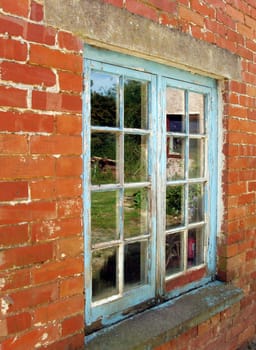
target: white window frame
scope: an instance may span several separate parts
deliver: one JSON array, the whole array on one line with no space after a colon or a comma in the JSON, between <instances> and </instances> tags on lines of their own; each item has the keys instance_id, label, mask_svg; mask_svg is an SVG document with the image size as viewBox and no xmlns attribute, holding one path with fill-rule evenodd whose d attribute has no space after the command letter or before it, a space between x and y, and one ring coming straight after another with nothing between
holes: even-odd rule
<instances>
[{"instance_id":1,"label":"white window frame","mask_svg":"<svg viewBox=\"0 0 256 350\"><path fill-rule=\"evenodd\" d=\"M217 87L216 80L150 61L110 51L95 48L88 45L85 48L83 109L84 123L83 133L84 147L83 155L84 163L83 179L84 197L84 230L85 252L85 285L86 301L85 305L86 323L90 329L91 324L97 323L96 329L120 320L130 313L122 313L130 308L134 311L133 306L145 303L149 305L177 296L192 289L203 285L214 279L216 267L216 238L217 232L218 158ZM90 121L90 69L104 70L103 71L128 75L149 81L151 85L151 96L149 104L151 120L150 135L150 148L152 152L152 158L150 168L150 172L152 191L152 220L151 224L152 232L150 284L133 290L121 297L117 297L101 302L92 303L91 266L90 210L90 135L91 130ZM165 111L165 93L167 85L176 88L180 88L186 91L197 92L205 96L206 134L206 171L204 180L207 184L204 201L206 215L205 219L207 248L205 252L205 261L206 275L195 281L166 292L165 287L166 282L165 275L165 203L166 169L166 136ZM185 273L169 277L167 281ZM199 265L194 270L203 267Z\"/></svg>"}]
</instances>

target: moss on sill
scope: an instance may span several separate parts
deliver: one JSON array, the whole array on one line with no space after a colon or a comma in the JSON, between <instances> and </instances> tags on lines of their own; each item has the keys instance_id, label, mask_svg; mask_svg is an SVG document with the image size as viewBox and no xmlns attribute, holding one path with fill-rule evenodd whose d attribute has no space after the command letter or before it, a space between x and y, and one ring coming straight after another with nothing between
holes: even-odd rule
<instances>
[{"instance_id":1,"label":"moss on sill","mask_svg":"<svg viewBox=\"0 0 256 350\"><path fill-rule=\"evenodd\" d=\"M239 289L233 286L219 282L213 282L206 286L186 294L180 297L153 308L99 332L88 340L85 346L84 350L141 350L145 349L150 350L157 346L169 341L199 324L207 320L216 314L226 309L241 300L243 296L243 292Z\"/></svg>"}]
</instances>

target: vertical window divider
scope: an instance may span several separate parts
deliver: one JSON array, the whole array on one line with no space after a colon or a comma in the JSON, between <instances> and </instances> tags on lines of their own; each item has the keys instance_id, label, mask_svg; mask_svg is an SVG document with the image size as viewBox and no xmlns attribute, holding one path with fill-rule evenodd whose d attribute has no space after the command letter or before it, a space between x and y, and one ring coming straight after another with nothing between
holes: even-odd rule
<instances>
[{"instance_id":1,"label":"vertical window divider","mask_svg":"<svg viewBox=\"0 0 256 350\"><path fill-rule=\"evenodd\" d=\"M184 215L185 223L185 227L188 227L189 217L189 181L188 183L189 175L189 95L188 90L185 90L185 122L185 176L185 181L186 179L184 195L185 196L184 201L185 201L184 205L185 211ZM187 258L188 242L188 229L187 229L185 230L184 231L184 235L183 240L184 238L183 246L184 250L183 251L183 263L184 271L188 270L187 269L187 261L186 256Z\"/></svg>"}]
</instances>

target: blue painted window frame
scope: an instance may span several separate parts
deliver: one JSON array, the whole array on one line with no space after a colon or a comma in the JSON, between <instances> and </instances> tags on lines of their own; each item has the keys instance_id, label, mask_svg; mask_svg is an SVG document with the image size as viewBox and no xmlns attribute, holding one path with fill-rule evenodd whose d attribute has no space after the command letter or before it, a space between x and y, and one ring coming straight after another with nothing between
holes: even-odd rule
<instances>
[{"instance_id":1,"label":"blue painted window frame","mask_svg":"<svg viewBox=\"0 0 256 350\"><path fill-rule=\"evenodd\" d=\"M84 224L85 262L85 286L86 302L85 306L86 322L89 325L100 319L103 326L118 321L124 317L122 311L148 300L161 297L167 299L203 285L214 279L216 268L216 242L218 217L217 212L218 188L218 109L217 80L147 60L86 45L84 53L84 82L83 105L83 160L84 168L83 172ZM152 156L150 165L153 202L158 204L152 214L152 240L150 284L131 291L124 298L93 306L91 294L91 254L90 223L90 150L90 69L95 69L106 72L123 74L136 78L147 80L151 87L149 101L151 124L150 132L151 136L150 147ZM165 289L165 262L163 258L165 254L165 230L163 222L163 208L159 203L165 200L161 195L161 191L166 185L166 163L166 144L163 136L166 131L165 118L165 93L167 85L187 91L197 92L205 96L205 120L207 140L207 180L206 195L204 200L205 210L207 214L207 237L208 241L206 255L207 276L195 282L186 285L167 293Z\"/></svg>"}]
</instances>

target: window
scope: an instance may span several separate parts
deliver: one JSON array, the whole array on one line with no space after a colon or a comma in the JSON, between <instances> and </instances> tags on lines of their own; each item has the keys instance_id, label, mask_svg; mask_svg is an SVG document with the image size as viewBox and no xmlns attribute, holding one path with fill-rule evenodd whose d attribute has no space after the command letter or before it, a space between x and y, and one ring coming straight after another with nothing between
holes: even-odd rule
<instances>
[{"instance_id":1,"label":"window","mask_svg":"<svg viewBox=\"0 0 256 350\"><path fill-rule=\"evenodd\" d=\"M84 133L84 199L86 310L87 331L90 332L157 303L209 282L215 275L217 179L217 93L215 80L148 61L97 49L87 46L85 52Z\"/></svg>"}]
</instances>

